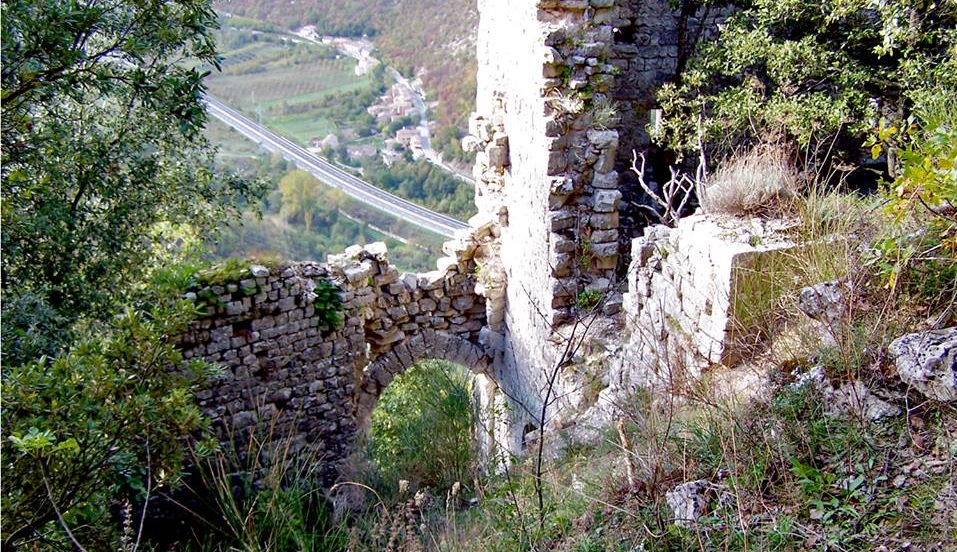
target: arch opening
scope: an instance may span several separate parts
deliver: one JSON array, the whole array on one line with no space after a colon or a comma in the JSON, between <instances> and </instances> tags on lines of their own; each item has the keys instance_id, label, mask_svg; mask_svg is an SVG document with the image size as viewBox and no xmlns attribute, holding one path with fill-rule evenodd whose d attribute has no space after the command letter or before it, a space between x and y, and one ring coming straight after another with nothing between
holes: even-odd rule
<instances>
[{"instance_id":1,"label":"arch opening","mask_svg":"<svg viewBox=\"0 0 957 552\"><path fill-rule=\"evenodd\" d=\"M380 396L370 416L368 429L361 444L363 457L360 472L364 481L385 497L401 493L399 481L406 481L403 485L410 493L426 487L437 496L445 496L458 482L458 488L466 492L479 472L479 443L476 439L476 430L480 417L480 409L476 393L476 376L463 366L444 360L429 359L417 362L402 374L397 375Z\"/></svg>"},{"instance_id":2,"label":"arch opening","mask_svg":"<svg viewBox=\"0 0 957 552\"><path fill-rule=\"evenodd\" d=\"M492 367L492 360L485 348L461 336L442 332L426 331L397 344L391 350L382 353L363 370L356 400L357 440L352 465L358 475L377 468L370 464L369 451L380 453L379 469L385 464L406 468L381 470L371 476L393 479L381 482L383 491L394 492L401 478L412 485L429 486L432 492L445 492L458 480L460 487L471 487L474 477L487 471L490 457L498 449L493 435L500 420L494 415L499 398ZM436 455L435 462L445 462L444 472L455 476L416 475L414 463L395 456L403 451L415 455ZM397 425L405 428L400 448L396 436L387 436L381 441L384 419L390 410L392 415L406 417L398 422L392 419L394 432ZM454 435L443 432L446 427L455 431ZM467 457L467 470L460 460ZM382 454L393 454L391 458L383 459ZM445 423L437 421L446 415ZM419 419L408 419L423 414Z\"/></svg>"}]
</instances>

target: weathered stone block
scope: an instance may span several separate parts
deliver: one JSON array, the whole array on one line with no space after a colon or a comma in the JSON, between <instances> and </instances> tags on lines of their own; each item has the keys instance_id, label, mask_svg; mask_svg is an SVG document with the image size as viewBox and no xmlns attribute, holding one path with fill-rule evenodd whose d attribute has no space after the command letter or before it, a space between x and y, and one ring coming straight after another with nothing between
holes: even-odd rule
<instances>
[{"instance_id":1,"label":"weathered stone block","mask_svg":"<svg viewBox=\"0 0 957 552\"><path fill-rule=\"evenodd\" d=\"M575 240L552 236L553 240L551 243L550 250L553 254L567 253L571 253L575 251L577 246L576 245Z\"/></svg>"},{"instance_id":2,"label":"weathered stone block","mask_svg":"<svg viewBox=\"0 0 957 552\"><path fill-rule=\"evenodd\" d=\"M435 270L418 275L418 288L425 290L434 290L441 287L444 281L445 275L444 271Z\"/></svg>"},{"instance_id":3,"label":"weathered stone block","mask_svg":"<svg viewBox=\"0 0 957 552\"><path fill-rule=\"evenodd\" d=\"M287 298L280 299L278 303L279 310L282 312L288 312L296 307L296 297L285 297Z\"/></svg>"},{"instance_id":4,"label":"weathered stone block","mask_svg":"<svg viewBox=\"0 0 957 552\"><path fill-rule=\"evenodd\" d=\"M616 211L609 213L598 213L592 214L589 218L589 224L593 229L604 230L617 229L619 226L619 215Z\"/></svg>"},{"instance_id":5,"label":"weathered stone block","mask_svg":"<svg viewBox=\"0 0 957 552\"><path fill-rule=\"evenodd\" d=\"M465 295L456 298L453 302L452 306L457 310L461 312L466 311L471 308L474 304L474 298L470 295Z\"/></svg>"},{"instance_id":6,"label":"weathered stone block","mask_svg":"<svg viewBox=\"0 0 957 552\"><path fill-rule=\"evenodd\" d=\"M572 272L573 262L573 258L571 254L565 253L557 253L551 252L549 259L549 265L551 268L551 275L557 278L564 278L570 276Z\"/></svg>"},{"instance_id":7,"label":"weathered stone block","mask_svg":"<svg viewBox=\"0 0 957 552\"><path fill-rule=\"evenodd\" d=\"M554 176L561 175L567 169L568 163L565 153L560 151L554 151L549 153L548 158L547 171L547 175Z\"/></svg>"},{"instance_id":8,"label":"weathered stone block","mask_svg":"<svg viewBox=\"0 0 957 552\"><path fill-rule=\"evenodd\" d=\"M575 226L577 221L577 213L571 210L562 210L558 211L553 211L548 213L548 217L550 222L550 228L552 232L556 232L576 227Z\"/></svg>"},{"instance_id":9,"label":"weathered stone block","mask_svg":"<svg viewBox=\"0 0 957 552\"><path fill-rule=\"evenodd\" d=\"M592 232L591 237L591 243L600 243L617 242L619 235L618 230L600 230Z\"/></svg>"},{"instance_id":10,"label":"weathered stone block","mask_svg":"<svg viewBox=\"0 0 957 552\"><path fill-rule=\"evenodd\" d=\"M507 146L490 145L485 150L490 168L503 168L509 165L509 154Z\"/></svg>"},{"instance_id":11,"label":"weathered stone block","mask_svg":"<svg viewBox=\"0 0 957 552\"><path fill-rule=\"evenodd\" d=\"M618 173L615 171L608 171L606 172L595 172L595 174L591 180L591 186L604 190L613 190L618 188Z\"/></svg>"},{"instance_id":12,"label":"weathered stone block","mask_svg":"<svg viewBox=\"0 0 957 552\"><path fill-rule=\"evenodd\" d=\"M593 204L594 211L598 213L605 213L616 212L618 208L618 203L622 196L621 192L617 190L597 190L594 195Z\"/></svg>"}]
</instances>

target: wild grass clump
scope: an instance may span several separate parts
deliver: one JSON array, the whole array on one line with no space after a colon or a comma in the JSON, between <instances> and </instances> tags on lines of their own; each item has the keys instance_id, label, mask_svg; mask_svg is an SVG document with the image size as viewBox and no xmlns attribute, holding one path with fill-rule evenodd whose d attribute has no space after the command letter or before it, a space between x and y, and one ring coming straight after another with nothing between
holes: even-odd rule
<instances>
[{"instance_id":1,"label":"wild grass clump","mask_svg":"<svg viewBox=\"0 0 957 552\"><path fill-rule=\"evenodd\" d=\"M253 430L245 435L234 435L232 448L218 448L197 456L198 482L191 490L193 507L188 507L192 518L193 533L187 542L177 542L177 546L204 552L220 552L238 550L249 552L291 552L339 550L344 548L348 538L345 526L333 521L330 507L321 483L313 474L313 467L322 460L309 453L297 453L294 438L278 436L275 426L260 434Z\"/></svg>"},{"instance_id":2,"label":"wild grass clump","mask_svg":"<svg viewBox=\"0 0 957 552\"><path fill-rule=\"evenodd\" d=\"M705 184L698 187L699 203L705 212L745 216L772 216L791 212L799 185L797 172L789 161L785 150L780 146L772 144L763 144L745 153L733 156L723 163Z\"/></svg>"}]
</instances>

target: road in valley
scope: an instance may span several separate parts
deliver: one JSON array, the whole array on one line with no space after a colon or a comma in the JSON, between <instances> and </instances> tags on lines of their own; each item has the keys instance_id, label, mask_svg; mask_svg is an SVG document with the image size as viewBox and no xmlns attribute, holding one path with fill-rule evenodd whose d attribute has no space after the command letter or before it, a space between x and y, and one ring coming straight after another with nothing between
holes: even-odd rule
<instances>
[{"instance_id":1,"label":"road in valley","mask_svg":"<svg viewBox=\"0 0 957 552\"><path fill-rule=\"evenodd\" d=\"M456 231L468 228L467 224L454 218L430 210L386 192L319 158L287 139L271 131L208 94L204 98L210 114L269 151L278 153L302 169L308 172L327 185L340 189L351 197L377 209L430 231L448 237L454 237Z\"/></svg>"}]
</instances>

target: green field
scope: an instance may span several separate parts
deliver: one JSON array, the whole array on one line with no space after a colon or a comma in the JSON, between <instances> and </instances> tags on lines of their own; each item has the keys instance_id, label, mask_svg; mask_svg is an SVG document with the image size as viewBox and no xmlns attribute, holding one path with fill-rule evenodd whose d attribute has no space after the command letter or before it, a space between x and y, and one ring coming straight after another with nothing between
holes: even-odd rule
<instances>
[{"instance_id":1,"label":"green field","mask_svg":"<svg viewBox=\"0 0 957 552\"><path fill-rule=\"evenodd\" d=\"M369 76L356 76L354 70L356 63L353 59L338 55L331 48L313 43L280 39L279 35L253 34L247 31L230 28L228 18L218 40L225 50L221 62L222 71L210 74L206 80L210 93L303 145L309 145L312 137L323 137L340 129L319 106L319 102L334 94L362 90L372 85Z\"/></svg>"},{"instance_id":2,"label":"green field","mask_svg":"<svg viewBox=\"0 0 957 552\"><path fill-rule=\"evenodd\" d=\"M245 137L214 117L210 117L206 126L206 135L212 143L218 146L217 157L231 165L228 160L256 160L265 152L259 145Z\"/></svg>"}]
</instances>

